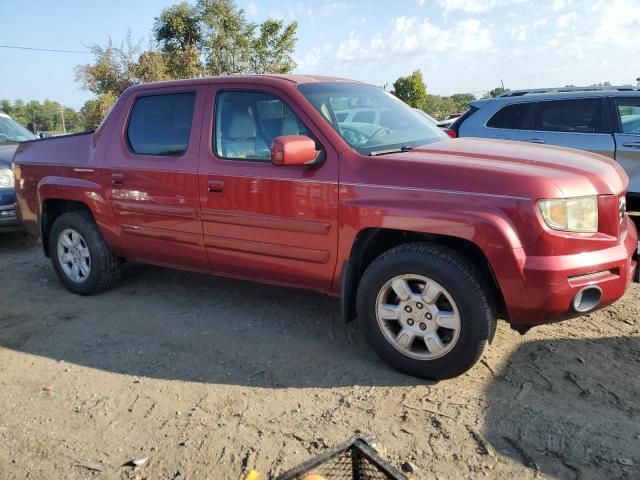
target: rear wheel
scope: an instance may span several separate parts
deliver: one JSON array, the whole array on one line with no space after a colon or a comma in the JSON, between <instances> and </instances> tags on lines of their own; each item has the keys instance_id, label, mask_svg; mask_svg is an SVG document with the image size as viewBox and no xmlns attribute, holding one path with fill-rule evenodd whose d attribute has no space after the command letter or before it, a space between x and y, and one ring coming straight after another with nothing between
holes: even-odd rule
<instances>
[{"instance_id":1,"label":"rear wheel","mask_svg":"<svg viewBox=\"0 0 640 480\"><path fill-rule=\"evenodd\" d=\"M80 211L64 213L54 221L49 237L49 250L54 268L58 277L65 287L74 293L88 295L106 289L120 277L121 269L121 261L111 250L102 237L90 213Z\"/></svg>"},{"instance_id":2,"label":"rear wheel","mask_svg":"<svg viewBox=\"0 0 640 480\"><path fill-rule=\"evenodd\" d=\"M395 368L410 375L433 380L449 378L459 375L473 366L482 354L496 322L493 301L479 273L467 259L453 250L438 245L422 244L407 244L392 249L378 258L367 268L360 283L357 300L358 315L369 343L382 358Z\"/></svg>"}]
</instances>

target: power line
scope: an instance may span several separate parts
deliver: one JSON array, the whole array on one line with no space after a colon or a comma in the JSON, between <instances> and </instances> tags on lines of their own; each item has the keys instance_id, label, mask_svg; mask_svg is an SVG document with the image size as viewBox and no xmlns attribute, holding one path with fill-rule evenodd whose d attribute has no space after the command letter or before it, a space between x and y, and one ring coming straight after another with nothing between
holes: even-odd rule
<instances>
[{"instance_id":1,"label":"power line","mask_svg":"<svg viewBox=\"0 0 640 480\"><path fill-rule=\"evenodd\" d=\"M91 52L87 50L75 50L55 49L41 48L29 47L10 45L0 45L0 48L13 49L25 50L38 51L50 52L61 53L79 53L90 54Z\"/></svg>"}]
</instances>

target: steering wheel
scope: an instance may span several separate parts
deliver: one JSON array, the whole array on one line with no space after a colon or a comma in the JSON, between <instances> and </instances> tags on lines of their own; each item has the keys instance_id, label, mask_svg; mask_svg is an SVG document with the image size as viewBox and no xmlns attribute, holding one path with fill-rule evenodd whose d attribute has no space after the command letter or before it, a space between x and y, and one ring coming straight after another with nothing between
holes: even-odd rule
<instances>
[{"instance_id":1,"label":"steering wheel","mask_svg":"<svg viewBox=\"0 0 640 480\"><path fill-rule=\"evenodd\" d=\"M354 144L359 145L367 143L369 140L369 138L356 128L343 125L339 127L345 138L350 144Z\"/></svg>"},{"instance_id":2,"label":"steering wheel","mask_svg":"<svg viewBox=\"0 0 640 480\"><path fill-rule=\"evenodd\" d=\"M378 137L383 136L389 135L391 133L389 128L385 127L382 127L376 131L370 138L369 136L369 141L370 141Z\"/></svg>"}]
</instances>

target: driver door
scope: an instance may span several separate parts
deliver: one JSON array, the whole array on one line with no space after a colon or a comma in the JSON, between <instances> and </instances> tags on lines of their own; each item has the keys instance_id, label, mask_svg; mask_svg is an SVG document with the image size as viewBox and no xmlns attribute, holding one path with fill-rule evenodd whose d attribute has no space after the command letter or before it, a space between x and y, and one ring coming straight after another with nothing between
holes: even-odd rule
<instances>
[{"instance_id":1,"label":"driver door","mask_svg":"<svg viewBox=\"0 0 640 480\"><path fill-rule=\"evenodd\" d=\"M211 92L205 112L198 177L205 247L210 269L224 274L276 283L324 290L330 288L336 264L338 219L338 155L302 111L281 92L266 87L261 90L235 84L227 86L217 85ZM322 164L314 167L272 165L270 158L271 141L277 136L306 134L314 138L324 157Z\"/></svg>"}]
</instances>

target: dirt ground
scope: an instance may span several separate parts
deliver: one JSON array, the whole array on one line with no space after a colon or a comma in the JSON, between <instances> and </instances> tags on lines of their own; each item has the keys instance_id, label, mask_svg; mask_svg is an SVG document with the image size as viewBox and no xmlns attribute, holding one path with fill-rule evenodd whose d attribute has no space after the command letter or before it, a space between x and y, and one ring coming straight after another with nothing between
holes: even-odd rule
<instances>
[{"instance_id":1,"label":"dirt ground","mask_svg":"<svg viewBox=\"0 0 640 480\"><path fill-rule=\"evenodd\" d=\"M415 478L640 478L640 288L635 285L623 300L608 309L575 320L536 329L522 337L501 321L494 341L480 364L466 374L448 382L428 383L393 372L371 352L355 325L340 322L337 301L317 294L140 265L129 265L120 286L95 297L76 297L63 289L38 245L20 235L0 236L0 479L203 479L240 479L250 467L273 476L354 435L374 435L384 456L398 467L407 460L416 465ZM128 461L149 457L142 469L125 466Z\"/></svg>"}]
</instances>

